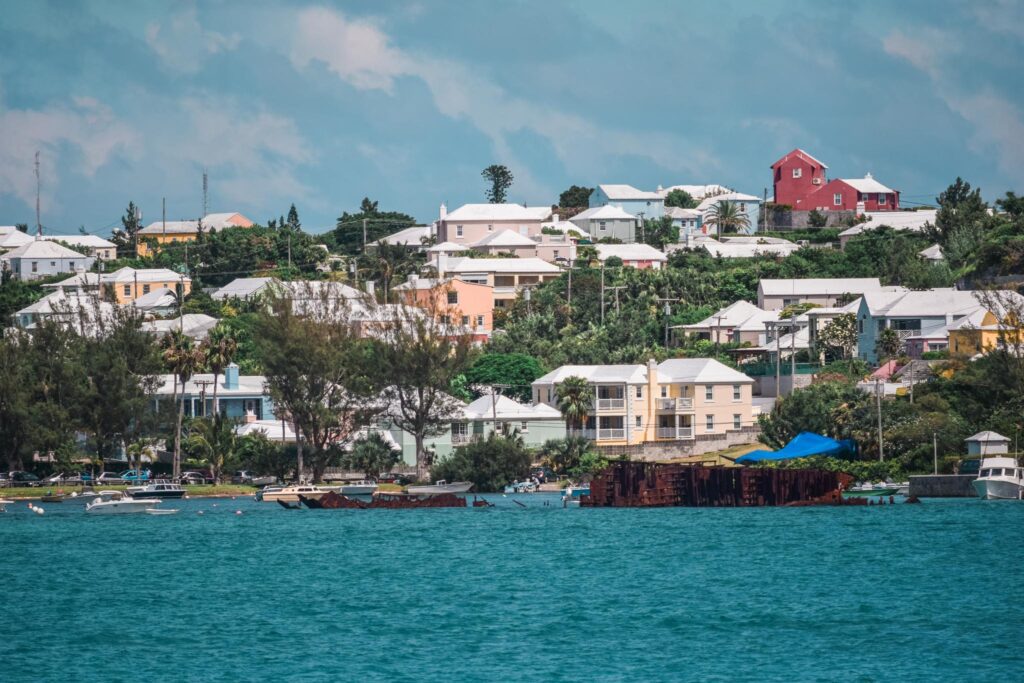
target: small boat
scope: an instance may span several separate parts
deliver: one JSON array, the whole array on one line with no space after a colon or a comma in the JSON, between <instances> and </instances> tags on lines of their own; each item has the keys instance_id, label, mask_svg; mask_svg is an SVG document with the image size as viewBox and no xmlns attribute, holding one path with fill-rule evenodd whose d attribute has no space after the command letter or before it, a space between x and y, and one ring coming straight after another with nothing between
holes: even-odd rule
<instances>
[{"instance_id":1,"label":"small boat","mask_svg":"<svg viewBox=\"0 0 1024 683\"><path fill-rule=\"evenodd\" d=\"M347 483L337 487L333 487L340 495L347 496L372 496L378 490L379 486L376 481L368 480L361 480Z\"/></svg>"},{"instance_id":2,"label":"small boat","mask_svg":"<svg viewBox=\"0 0 1024 683\"><path fill-rule=\"evenodd\" d=\"M300 499L300 495L308 499L318 499L329 491L314 485L292 485L290 486L282 486L268 487L257 493L257 500L264 502L277 502L298 503Z\"/></svg>"},{"instance_id":3,"label":"small boat","mask_svg":"<svg viewBox=\"0 0 1024 683\"><path fill-rule=\"evenodd\" d=\"M973 485L979 497L986 500L1001 499L1009 499L1016 500L1021 498L1024 487L1024 469L1018 467L1015 459L1008 457L983 458L981 465L978 478L974 480Z\"/></svg>"},{"instance_id":4,"label":"small boat","mask_svg":"<svg viewBox=\"0 0 1024 683\"><path fill-rule=\"evenodd\" d=\"M406 492L410 494L418 495L451 493L456 494L468 492L473 486L473 482L453 482L449 483L444 480L440 480L433 484L421 485L412 485L407 487Z\"/></svg>"},{"instance_id":5,"label":"small boat","mask_svg":"<svg viewBox=\"0 0 1024 683\"><path fill-rule=\"evenodd\" d=\"M563 495L569 498L578 498L582 495L590 495L590 485L589 484L584 484L568 485L563 491Z\"/></svg>"},{"instance_id":6,"label":"small boat","mask_svg":"<svg viewBox=\"0 0 1024 683\"><path fill-rule=\"evenodd\" d=\"M97 500L110 500L123 494L119 491L107 490L95 491L91 489L80 492L73 492L65 496L62 502L66 504L85 506Z\"/></svg>"},{"instance_id":7,"label":"small boat","mask_svg":"<svg viewBox=\"0 0 1024 683\"><path fill-rule=\"evenodd\" d=\"M4 499L0 499L0 513L5 512L6 512L6 505L11 504L15 503L14 502L9 500Z\"/></svg>"},{"instance_id":8,"label":"small boat","mask_svg":"<svg viewBox=\"0 0 1024 683\"><path fill-rule=\"evenodd\" d=\"M145 513L149 509L161 503L160 499L133 498L121 495L119 491L116 496L106 500L101 499L95 500L86 506L85 512L89 514L114 514Z\"/></svg>"},{"instance_id":9,"label":"small boat","mask_svg":"<svg viewBox=\"0 0 1024 683\"><path fill-rule=\"evenodd\" d=\"M533 493L537 491L537 484L533 481L522 481L524 482L515 481L511 484L504 487L504 494L510 494Z\"/></svg>"},{"instance_id":10,"label":"small boat","mask_svg":"<svg viewBox=\"0 0 1024 683\"><path fill-rule=\"evenodd\" d=\"M49 493L40 497L40 501L46 503L62 503L67 496L62 493Z\"/></svg>"},{"instance_id":11,"label":"small boat","mask_svg":"<svg viewBox=\"0 0 1024 683\"><path fill-rule=\"evenodd\" d=\"M148 508L144 510L146 514L159 516L166 515L173 515L179 513L179 509L168 509Z\"/></svg>"},{"instance_id":12,"label":"small boat","mask_svg":"<svg viewBox=\"0 0 1024 683\"><path fill-rule=\"evenodd\" d=\"M157 480L151 483L141 486L130 487L125 491L128 495L134 498L140 498L179 499L184 498L186 494L186 490L179 484L172 483L165 480Z\"/></svg>"},{"instance_id":13,"label":"small boat","mask_svg":"<svg viewBox=\"0 0 1024 683\"><path fill-rule=\"evenodd\" d=\"M854 486L843 492L844 496L851 497L864 497L887 496L892 496L897 494L900 486L887 484L879 482L874 484L865 483Z\"/></svg>"}]
</instances>

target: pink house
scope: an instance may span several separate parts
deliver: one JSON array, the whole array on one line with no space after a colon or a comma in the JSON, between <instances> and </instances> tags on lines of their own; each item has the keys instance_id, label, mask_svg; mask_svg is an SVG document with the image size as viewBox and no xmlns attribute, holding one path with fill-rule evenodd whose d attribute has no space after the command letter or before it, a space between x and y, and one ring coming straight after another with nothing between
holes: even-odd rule
<instances>
[{"instance_id":1,"label":"pink house","mask_svg":"<svg viewBox=\"0 0 1024 683\"><path fill-rule=\"evenodd\" d=\"M423 278L411 274L406 282L394 288L405 304L434 311L449 322L472 330L474 341L487 341L493 328L493 314L494 304L493 287L485 284L464 281L456 278Z\"/></svg>"}]
</instances>

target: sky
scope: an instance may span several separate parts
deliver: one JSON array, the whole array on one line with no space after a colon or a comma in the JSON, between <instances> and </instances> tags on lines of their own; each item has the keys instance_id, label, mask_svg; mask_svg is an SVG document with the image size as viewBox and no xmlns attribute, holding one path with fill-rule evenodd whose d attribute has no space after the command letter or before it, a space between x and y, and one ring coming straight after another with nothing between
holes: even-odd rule
<instances>
[{"instance_id":1,"label":"sky","mask_svg":"<svg viewBox=\"0 0 1024 683\"><path fill-rule=\"evenodd\" d=\"M1011 0L902 0L898 2L683 2L571 0L278 2L274 0L193 2L0 0L0 225L35 222L34 153L40 152L42 223L50 233L110 233L130 200L142 207L144 224L158 220L165 197L168 220L194 218L202 214L202 172L208 171L210 212L238 211L261 224L297 205L304 229L321 232L368 195L383 210L404 211L425 222L436 219L439 206L485 201L481 169L495 163L507 165L516 177L508 200L533 205L557 203L559 193L573 184L627 183L649 191L659 185L719 183L759 196L770 186L770 163L797 146L828 164L830 177L861 177L867 172L903 193L903 204L927 203L959 175L981 189L988 200L1024 186L1024 3Z\"/></svg>"}]
</instances>

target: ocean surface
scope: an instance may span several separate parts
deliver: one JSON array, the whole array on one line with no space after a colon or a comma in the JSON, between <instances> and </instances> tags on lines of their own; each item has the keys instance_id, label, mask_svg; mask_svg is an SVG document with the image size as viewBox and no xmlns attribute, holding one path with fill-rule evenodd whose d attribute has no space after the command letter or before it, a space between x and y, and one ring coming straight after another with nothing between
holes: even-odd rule
<instances>
[{"instance_id":1,"label":"ocean surface","mask_svg":"<svg viewBox=\"0 0 1024 683\"><path fill-rule=\"evenodd\" d=\"M162 504L182 510L177 516L86 516L81 509L49 503L38 517L21 501L0 517L0 681L577 681L936 681L1014 681L1024 679L1024 503L929 499L917 506L777 509L562 509L555 495L518 496L526 510L497 494L495 509L289 511L249 499L193 500Z\"/></svg>"}]
</instances>

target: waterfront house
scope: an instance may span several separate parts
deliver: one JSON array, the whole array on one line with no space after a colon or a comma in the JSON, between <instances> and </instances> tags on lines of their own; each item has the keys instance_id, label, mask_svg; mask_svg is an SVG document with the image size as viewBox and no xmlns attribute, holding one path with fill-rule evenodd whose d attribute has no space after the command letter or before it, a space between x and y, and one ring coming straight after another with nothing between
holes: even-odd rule
<instances>
[{"instance_id":1,"label":"waterfront house","mask_svg":"<svg viewBox=\"0 0 1024 683\"><path fill-rule=\"evenodd\" d=\"M790 305L804 303L810 303L825 307L832 307L844 305L854 298L866 292L876 292L884 290L878 278L806 278L804 279L761 279L758 289L758 306L765 310L780 310ZM889 290L897 289L904 291L900 288L889 288Z\"/></svg>"},{"instance_id":2,"label":"waterfront house","mask_svg":"<svg viewBox=\"0 0 1024 683\"><path fill-rule=\"evenodd\" d=\"M117 246L113 243L95 235L79 235L44 235L42 239L62 243L67 246L84 251L89 255L101 261L109 261L117 258Z\"/></svg>"},{"instance_id":3,"label":"waterfront house","mask_svg":"<svg viewBox=\"0 0 1024 683\"><path fill-rule=\"evenodd\" d=\"M491 285L467 281L452 277L442 279L421 277L415 274L410 274L407 281L393 288L403 304L417 307L436 312L446 323L459 325L472 331L475 341L485 341L490 335L493 325L494 293Z\"/></svg>"},{"instance_id":4,"label":"waterfront house","mask_svg":"<svg viewBox=\"0 0 1024 683\"><path fill-rule=\"evenodd\" d=\"M981 306L974 292L951 289L933 289L921 291L870 291L864 293L857 315L858 351L860 358L870 363L878 363L877 345L883 329L894 329L903 345L909 338L929 334L947 327L976 312Z\"/></svg>"},{"instance_id":5,"label":"waterfront house","mask_svg":"<svg viewBox=\"0 0 1024 683\"><path fill-rule=\"evenodd\" d=\"M620 258L624 266L640 269L660 269L667 261L665 254L651 245L639 243L631 244L595 244L594 248L598 251L598 260L604 264L609 258L616 257Z\"/></svg>"},{"instance_id":6,"label":"waterfront house","mask_svg":"<svg viewBox=\"0 0 1024 683\"><path fill-rule=\"evenodd\" d=\"M258 420L275 420L274 407L266 388L266 378L261 375L240 375L237 364L231 363L217 379L217 398L220 414L233 419L246 419L253 416ZM211 373L196 373L182 386L177 383L177 401L185 400L185 416L213 415L213 394L214 378ZM176 384L174 374L159 375L160 381L154 393L154 407L158 412L169 411L175 413L179 409L173 400Z\"/></svg>"},{"instance_id":7,"label":"waterfront house","mask_svg":"<svg viewBox=\"0 0 1024 683\"><path fill-rule=\"evenodd\" d=\"M96 260L95 258L72 250L56 242L37 238L0 255L0 268L10 271L16 278L27 281L65 273L71 274L81 271L88 271Z\"/></svg>"},{"instance_id":8,"label":"waterfront house","mask_svg":"<svg viewBox=\"0 0 1024 683\"><path fill-rule=\"evenodd\" d=\"M967 447L967 454L971 457L982 457L992 455L1000 455L1009 453L1009 449L1010 439L993 431L982 431L972 436L965 440Z\"/></svg>"},{"instance_id":9,"label":"waterfront house","mask_svg":"<svg viewBox=\"0 0 1024 683\"><path fill-rule=\"evenodd\" d=\"M624 243L632 243L636 241L637 224L638 218L617 206L611 205L600 205L591 207L570 218L571 223L587 233L594 242L606 238L611 238L619 240Z\"/></svg>"},{"instance_id":10,"label":"waterfront house","mask_svg":"<svg viewBox=\"0 0 1024 683\"><path fill-rule=\"evenodd\" d=\"M467 282L487 285L493 288L494 308L503 308L513 303L522 287L534 286L542 282L558 278L562 271L556 266L537 258L484 258L450 257L442 253L436 255L434 263L438 278L442 279L451 276Z\"/></svg>"},{"instance_id":11,"label":"waterfront house","mask_svg":"<svg viewBox=\"0 0 1024 683\"><path fill-rule=\"evenodd\" d=\"M137 250L140 257L149 255L154 247L158 249L160 245L193 242L197 239L200 231L211 232L233 227L249 228L254 225L253 221L238 212L210 213L199 220L162 221L154 222L138 231L138 245Z\"/></svg>"},{"instance_id":12,"label":"waterfront house","mask_svg":"<svg viewBox=\"0 0 1024 683\"><path fill-rule=\"evenodd\" d=\"M600 184L591 194L589 198L589 207L594 208L604 206L615 206L627 213L642 220L647 219L660 218L664 213L664 198L660 193L640 190L628 184Z\"/></svg>"},{"instance_id":13,"label":"waterfront house","mask_svg":"<svg viewBox=\"0 0 1024 683\"><path fill-rule=\"evenodd\" d=\"M586 422L583 434L602 449L650 446L649 451L656 451L659 443L700 441L711 450L722 447L730 436L748 440L755 418L752 397L753 379L713 359L668 359L659 365L653 359L645 365L565 365L535 380L532 385L534 403L558 408L557 387L569 377L583 377L594 390L593 410Z\"/></svg>"},{"instance_id":14,"label":"waterfront house","mask_svg":"<svg viewBox=\"0 0 1024 683\"><path fill-rule=\"evenodd\" d=\"M542 230L541 226L553 215L550 207L525 207L518 204L509 204L466 204L448 214L445 204L441 204L437 238L439 242L450 242L467 246L475 244L489 235L506 230L510 230L524 236L532 237L540 234Z\"/></svg>"}]
</instances>

